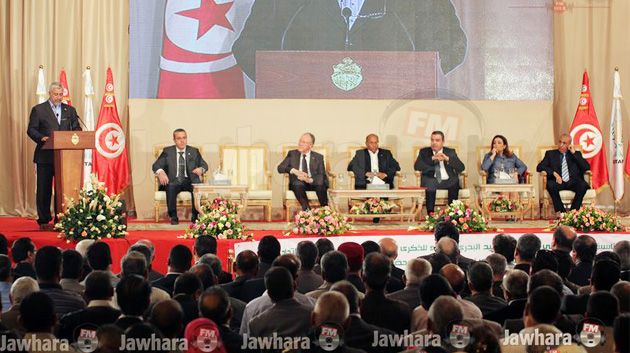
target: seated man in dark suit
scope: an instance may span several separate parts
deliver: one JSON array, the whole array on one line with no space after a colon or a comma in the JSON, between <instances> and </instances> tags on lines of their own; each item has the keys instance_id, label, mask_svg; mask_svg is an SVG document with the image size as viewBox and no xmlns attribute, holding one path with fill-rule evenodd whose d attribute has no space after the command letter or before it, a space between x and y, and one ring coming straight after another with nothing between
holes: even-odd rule
<instances>
[{"instance_id":1,"label":"seated man in dark suit","mask_svg":"<svg viewBox=\"0 0 630 353\"><path fill-rule=\"evenodd\" d=\"M143 322L143 315L148 308L150 304L151 286L146 279L138 275L128 275L123 277L116 287L116 295L118 307L120 308L122 315L116 320L115 325L119 327L124 331L135 324Z\"/></svg>"},{"instance_id":2,"label":"seated man in dark suit","mask_svg":"<svg viewBox=\"0 0 630 353\"><path fill-rule=\"evenodd\" d=\"M609 292L612 287L619 281L620 275L619 265L613 261L607 260L600 260L594 264L590 280L591 286L591 293L595 293L599 291L605 291ZM583 315L586 311L588 301L590 294L583 294L581 295L569 295L564 298L563 307L563 312L566 314L576 314Z\"/></svg>"},{"instance_id":3,"label":"seated man in dark suit","mask_svg":"<svg viewBox=\"0 0 630 353\"><path fill-rule=\"evenodd\" d=\"M254 298L258 297L264 293L265 289L264 279L256 278L255 277L258 270L258 256L252 251L246 250L241 252L236 256L236 260L234 265L234 269L236 273L236 278L231 282L220 285L227 292L229 296L245 302L249 302Z\"/></svg>"},{"instance_id":4,"label":"seated man in dark suit","mask_svg":"<svg viewBox=\"0 0 630 353\"><path fill-rule=\"evenodd\" d=\"M355 189L366 189L367 184L371 183L373 177L377 177L389 185L390 189L394 189L394 181L396 174L400 169L399 163L393 158L391 151L385 149L379 148L379 137L375 134L371 134L366 137L366 149L357 150L353 158L346 169L353 172L355 177Z\"/></svg>"},{"instance_id":5,"label":"seated man in dark suit","mask_svg":"<svg viewBox=\"0 0 630 353\"><path fill-rule=\"evenodd\" d=\"M202 257L207 254L217 254L217 241L215 237L209 236L205 236L203 237L198 237L195 241L193 249L194 261L195 263L199 263ZM232 281L232 275L228 272L222 270L218 278L219 284L227 283ZM212 267L210 263L208 265Z\"/></svg>"},{"instance_id":6,"label":"seated man in dark suit","mask_svg":"<svg viewBox=\"0 0 630 353\"><path fill-rule=\"evenodd\" d=\"M506 320L511 319L523 319L523 313L527 299L527 289L529 277L523 270L509 270L503 278L503 286L504 297L508 304L506 307L492 312L485 316L484 318L498 323L503 325Z\"/></svg>"},{"instance_id":7,"label":"seated man in dark suit","mask_svg":"<svg viewBox=\"0 0 630 353\"><path fill-rule=\"evenodd\" d=\"M16 280L21 277L28 276L34 279L37 279L33 265L35 257L36 249L35 245L29 237L23 237L15 240L12 245L11 252L13 260L16 264L13 270L13 279Z\"/></svg>"},{"instance_id":8,"label":"seated man in dark suit","mask_svg":"<svg viewBox=\"0 0 630 353\"><path fill-rule=\"evenodd\" d=\"M553 202L555 212L558 213L566 211L560 197L560 190L570 190L576 192L571 205L572 211L581 208L583 198L589 188L588 184L584 179L585 172L589 170L590 166L579 151L576 151L574 147L571 143L571 136L567 134L561 134L558 144L558 149L547 151L543 159L537 166L537 172L546 172L547 180L547 184L546 188Z\"/></svg>"},{"instance_id":9,"label":"seated man in dark suit","mask_svg":"<svg viewBox=\"0 0 630 353\"><path fill-rule=\"evenodd\" d=\"M531 269L531 265L537 252L541 249L542 245L539 237L531 233L527 233L518 238L516 248L514 252L515 263L514 269L518 269L523 271L529 274Z\"/></svg>"},{"instance_id":10,"label":"seated man in dark suit","mask_svg":"<svg viewBox=\"0 0 630 353\"><path fill-rule=\"evenodd\" d=\"M434 131L431 135L431 147L426 147L421 149L414 165L414 170L422 172L421 182L421 186L426 187L426 200L427 214L433 213L435 204L436 192L439 188L448 190L448 204L457 199L460 187L459 180L459 174L464 171L465 167L453 148L444 147L444 134L440 131Z\"/></svg>"},{"instance_id":11,"label":"seated man in dark suit","mask_svg":"<svg viewBox=\"0 0 630 353\"><path fill-rule=\"evenodd\" d=\"M203 174L208 170L208 166L197 148L187 145L187 132L183 129L176 129L173 133L173 139L176 145L166 147L151 168L166 191L168 214L173 225L178 224L178 219L176 206L178 194L183 191L193 192L192 183L201 183ZM193 195L192 219L193 223L198 217L198 212L194 206L194 197Z\"/></svg>"},{"instance_id":12,"label":"seated man in dark suit","mask_svg":"<svg viewBox=\"0 0 630 353\"><path fill-rule=\"evenodd\" d=\"M192 253L188 247L180 244L173 247L170 252L168 260L168 272L164 277L152 282L152 285L162 289L172 296L176 279L183 273L187 272L190 269L192 260Z\"/></svg>"},{"instance_id":13,"label":"seated man in dark suit","mask_svg":"<svg viewBox=\"0 0 630 353\"><path fill-rule=\"evenodd\" d=\"M286 157L277 167L278 172L289 174L289 188L295 195L303 210L310 209L306 191L315 191L319 202L322 207L328 205L328 200L327 191L329 183L325 168L324 159L323 155L311 150L316 140L312 133L305 133L300 138L297 149L289 151Z\"/></svg>"},{"instance_id":14,"label":"seated man in dark suit","mask_svg":"<svg viewBox=\"0 0 630 353\"><path fill-rule=\"evenodd\" d=\"M476 262L471 265L468 274L469 278L468 282L472 295L466 298L465 299L474 303L481 310L483 317L494 311L502 309L507 306L503 298L496 297L491 293L492 287L493 274L490 265L484 262Z\"/></svg>"},{"instance_id":15,"label":"seated man in dark suit","mask_svg":"<svg viewBox=\"0 0 630 353\"><path fill-rule=\"evenodd\" d=\"M579 286L585 286L590 284L589 279L590 281L595 256L597 251L597 244L596 239L588 235L582 235L577 237L573 243L573 254L575 262L575 266L571 271L567 277L568 281Z\"/></svg>"}]
</instances>

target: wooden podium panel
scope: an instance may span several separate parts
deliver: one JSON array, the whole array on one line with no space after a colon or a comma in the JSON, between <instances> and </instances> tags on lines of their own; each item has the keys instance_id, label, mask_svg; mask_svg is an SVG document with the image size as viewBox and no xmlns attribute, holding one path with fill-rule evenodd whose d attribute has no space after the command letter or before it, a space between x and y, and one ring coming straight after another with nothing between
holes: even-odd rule
<instances>
[{"instance_id":1,"label":"wooden podium panel","mask_svg":"<svg viewBox=\"0 0 630 353\"><path fill-rule=\"evenodd\" d=\"M256 51L256 98L296 98L305 99L318 98L333 99L430 99L436 97L439 58L437 52L393 52L339 51ZM335 85L333 78L335 66L343 63L347 57L355 64L348 70L355 75L360 68L360 82L356 88L345 90Z\"/></svg>"}]
</instances>

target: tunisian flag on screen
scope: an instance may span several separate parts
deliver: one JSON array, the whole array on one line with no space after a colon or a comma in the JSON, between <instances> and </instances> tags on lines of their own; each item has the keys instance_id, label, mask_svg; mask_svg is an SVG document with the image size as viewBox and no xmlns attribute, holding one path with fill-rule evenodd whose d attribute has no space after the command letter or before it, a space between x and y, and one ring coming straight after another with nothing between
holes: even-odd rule
<instances>
[{"instance_id":1,"label":"tunisian flag on screen","mask_svg":"<svg viewBox=\"0 0 630 353\"><path fill-rule=\"evenodd\" d=\"M608 172L607 163L602 134L593 104L591 95L588 75L586 70L583 75L583 82L578 106L571 128L572 144L581 146L583 156L588 162L591 167L593 188L597 190L603 186L608 184Z\"/></svg>"},{"instance_id":2,"label":"tunisian flag on screen","mask_svg":"<svg viewBox=\"0 0 630 353\"><path fill-rule=\"evenodd\" d=\"M625 169L625 173L629 178L630 176L630 141L628 144L628 149L626 154Z\"/></svg>"},{"instance_id":3,"label":"tunisian flag on screen","mask_svg":"<svg viewBox=\"0 0 630 353\"><path fill-rule=\"evenodd\" d=\"M114 91L112 71L108 68L104 95L102 101L98 117L98 121L95 134L95 142L96 152L93 158L93 169L101 182L104 182L110 194L118 193L128 185L128 179L129 171L125 135L118 115Z\"/></svg>"},{"instance_id":4,"label":"tunisian flag on screen","mask_svg":"<svg viewBox=\"0 0 630 353\"><path fill-rule=\"evenodd\" d=\"M61 85L63 88L63 94L62 103L72 106L67 80L65 69L62 69L60 73L60 77L59 81Z\"/></svg>"},{"instance_id":5,"label":"tunisian flag on screen","mask_svg":"<svg viewBox=\"0 0 630 353\"><path fill-rule=\"evenodd\" d=\"M160 62L160 77L157 98L244 98L244 76L232 53L232 45L239 35L250 12L254 0L167 0L165 9L163 47Z\"/></svg>"}]
</instances>

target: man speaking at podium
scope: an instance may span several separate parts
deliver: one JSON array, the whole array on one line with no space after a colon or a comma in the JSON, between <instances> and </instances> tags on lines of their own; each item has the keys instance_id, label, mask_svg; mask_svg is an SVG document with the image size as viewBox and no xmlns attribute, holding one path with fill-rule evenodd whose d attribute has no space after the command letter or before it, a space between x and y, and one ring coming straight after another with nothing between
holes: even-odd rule
<instances>
[{"instance_id":1,"label":"man speaking at podium","mask_svg":"<svg viewBox=\"0 0 630 353\"><path fill-rule=\"evenodd\" d=\"M42 103L35 105L31 111L27 130L27 134L37 145L34 154L34 162L37 166L37 178L36 201L38 217L37 222L42 230L52 230L55 226L48 223L52 220L50 209L54 172L54 157L53 150L43 150L42 147L47 140L52 137L53 131L66 131L81 130L78 114L72 106L62 103L63 95L63 88L59 82L52 82L49 87L49 99ZM56 213L61 210L55 210L55 222L56 220Z\"/></svg>"}]
</instances>

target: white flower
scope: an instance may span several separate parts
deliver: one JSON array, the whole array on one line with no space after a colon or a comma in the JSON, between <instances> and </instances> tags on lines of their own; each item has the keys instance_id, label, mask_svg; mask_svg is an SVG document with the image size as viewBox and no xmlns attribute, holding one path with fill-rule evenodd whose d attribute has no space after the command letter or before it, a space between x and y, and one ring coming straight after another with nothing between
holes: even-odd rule
<instances>
[{"instance_id":1,"label":"white flower","mask_svg":"<svg viewBox=\"0 0 630 353\"><path fill-rule=\"evenodd\" d=\"M98 221L102 221L106 219L106 217L104 215L100 214L96 217L97 222Z\"/></svg>"},{"instance_id":2,"label":"white flower","mask_svg":"<svg viewBox=\"0 0 630 353\"><path fill-rule=\"evenodd\" d=\"M231 223L229 222L228 222L224 225L228 228L231 227Z\"/></svg>"}]
</instances>

